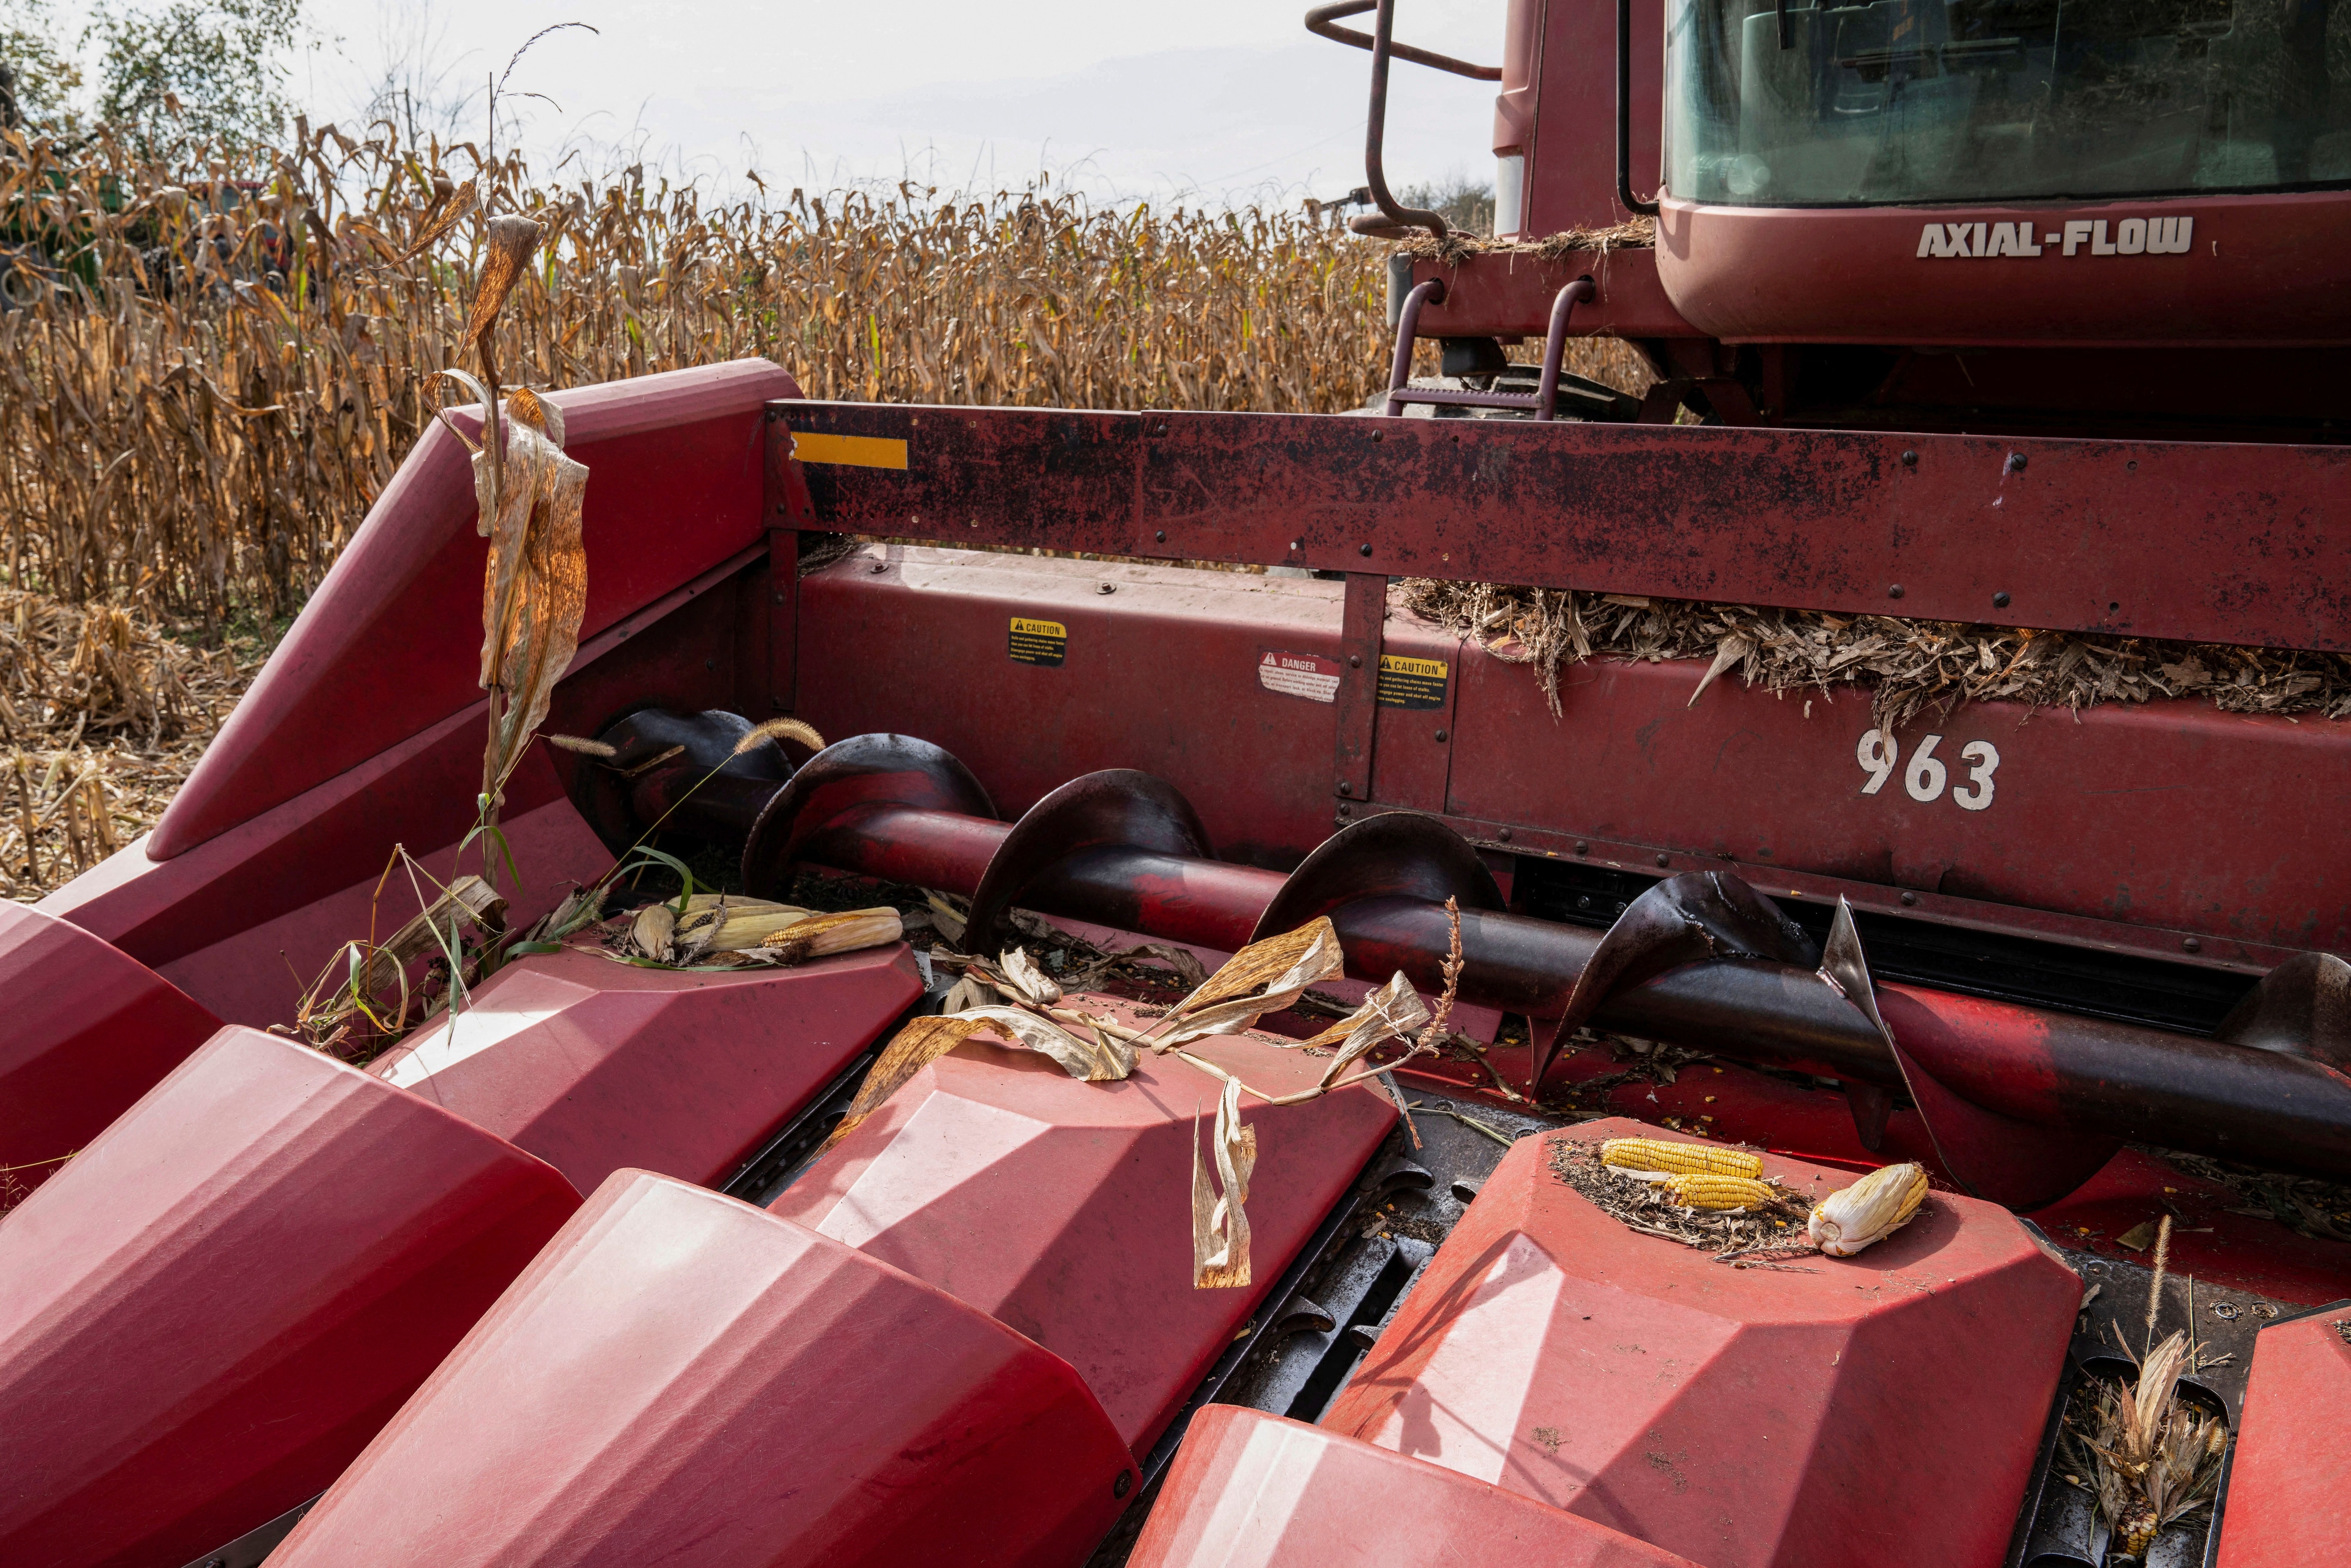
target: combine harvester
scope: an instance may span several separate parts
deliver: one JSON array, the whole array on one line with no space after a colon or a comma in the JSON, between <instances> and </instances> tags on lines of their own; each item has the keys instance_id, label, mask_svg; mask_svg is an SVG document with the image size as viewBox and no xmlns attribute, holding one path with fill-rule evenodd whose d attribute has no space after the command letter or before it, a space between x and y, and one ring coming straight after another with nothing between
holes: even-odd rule
<instances>
[{"instance_id":1,"label":"combine harvester","mask_svg":"<svg viewBox=\"0 0 2351 1568\"><path fill-rule=\"evenodd\" d=\"M2308 9L2021 5L1512 0L1499 70L1393 45L1389 0L1347 0L1309 26L1373 50L1368 233L1426 234L1395 262L1395 378L1373 418L815 403L757 361L512 402L497 499L588 477L577 654L529 612L554 686L539 740L509 668L484 699L473 409L423 440L152 835L0 927L0 1163L47 1176L0 1225L0 1561L14 1568L551 1564L1570 1563L1667 1565L2307 1564L2341 1559L2351 1495L2351 1249L2242 1211L2294 1177L2351 1182L2351 729L2183 697L2065 712L1983 701L1880 730L1857 687L1783 699L1682 662L1573 664L1555 718L1532 672L1403 608L1404 576L2275 650L2351 651L2345 120ZM1393 59L1499 80L1500 244L1465 245L1382 183L1383 108ZM800 926L730 968L610 871L651 833L749 899L887 906L831 956ZM460 1014L314 1050L322 968L382 1011L423 986L441 936L364 956L429 895L476 981ZM1639 400L1560 373L1569 337L1632 341L1664 377ZM1148 938L1166 987L1090 963ZM1443 378L1408 379L1420 339L1442 341Z\"/></svg>"}]
</instances>

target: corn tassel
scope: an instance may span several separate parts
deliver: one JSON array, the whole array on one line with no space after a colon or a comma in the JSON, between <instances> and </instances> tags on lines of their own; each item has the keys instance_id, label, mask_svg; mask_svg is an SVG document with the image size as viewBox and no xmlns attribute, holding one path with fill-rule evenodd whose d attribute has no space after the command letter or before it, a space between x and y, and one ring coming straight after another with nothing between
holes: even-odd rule
<instances>
[{"instance_id":1,"label":"corn tassel","mask_svg":"<svg viewBox=\"0 0 2351 1568\"><path fill-rule=\"evenodd\" d=\"M1710 1175L1757 1179L1762 1173L1761 1157L1748 1151L1696 1144L1638 1137L1607 1139L1601 1146L1602 1164L1656 1181L1675 1175Z\"/></svg>"},{"instance_id":2,"label":"corn tassel","mask_svg":"<svg viewBox=\"0 0 2351 1568\"><path fill-rule=\"evenodd\" d=\"M1668 1201L1681 1207L1719 1211L1740 1210L1766 1206L1781 1195L1778 1188L1759 1179L1701 1173L1673 1176L1665 1183L1664 1190Z\"/></svg>"}]
</instances>

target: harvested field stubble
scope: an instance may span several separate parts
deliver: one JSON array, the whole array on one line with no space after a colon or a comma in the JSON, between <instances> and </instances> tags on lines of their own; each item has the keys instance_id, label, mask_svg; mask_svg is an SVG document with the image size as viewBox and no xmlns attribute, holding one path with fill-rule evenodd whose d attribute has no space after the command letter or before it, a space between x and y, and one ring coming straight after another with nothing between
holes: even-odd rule
<instances>
[{"instance_id":1,"label":"harvested field stubble","mask_svg":"<svg viewBox=\"0 0 2351 1568\"><path fill-rule=\"evenodd\" d=\"M77 607L35 593L0 590L0 894L37 899L152 827L257 669L266 651L258 634L220 637L216 647L200 648L144 613L108 603Z\"/></svg>"}]
</instances>

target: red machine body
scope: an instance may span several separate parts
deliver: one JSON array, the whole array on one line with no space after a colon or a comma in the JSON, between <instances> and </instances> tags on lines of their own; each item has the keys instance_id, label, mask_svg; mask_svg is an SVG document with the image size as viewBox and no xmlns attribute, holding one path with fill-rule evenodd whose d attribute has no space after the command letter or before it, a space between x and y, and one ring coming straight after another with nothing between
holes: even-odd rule
<instances>
[{"instance_id":1,"label":"red machine body","mask_svg":"<svg viewBox=\"0 0 2351 1568\"><path fill-rule=\"evenodd\" d=\"M1603 1121L1519 1141L1324 1420L1332 1430L1458 1470L1717 1566L1993 1563L2009 1537L2080 1298L2078 1279L1991 1205L1938 1197L1931 1214L1841 1267L1798 1271L1726 1268L1698 1249L1657 1248L1585 1200L1549 1171L1556 1144L1642 1134L1639 1123ZM1847 1183L1845 1173L1767 1158L1764 1169L1798 1190L1828 1194ZM1935 1458L1958 1450L1976 1459L1963 1493Z\"/></svg>"},{"instance_id":2,"label":"red machine body","mask_svg":"<svg viewBox=\"0 0 2351 1568\"><path fill-rule=\"evenodd\" d=\"M1489 1483L1320 1427L1244 1408L1211 1405L1197 1415L1129 1562L1133 1568L1266 1568L1299 1563L1346 1563L1370 1568L1476 1568L1507 1555L1561 1568L1689 1568L1689 1560Z\"/></svg>"},{"instance_id":3,"label":"red machine body","mask_svg":"<svg viewBox=\"0 0 2351 1568\"><path fill-rule=\"evenodd\" d=\"M2170 660L2185 643L2349 653L2344 206L2351 161L2321 7L2055 7L1512 0L1497 68L1397 47L1393 0L1340 0L1312 25L1374 50L1367 228L1438 236L1392 259L1395 418L824 405L758 361L558 393L588 486L589 612L546 728L610 737L641 715L802 718L835 742L722 810L661 820L768 895L809 868L957 894L989 953L1014 909L1222 952L1328 915L1358 979L1438 988L1457 907L1465 1018L1526 1029L1417 1065L1413 1129L1372 1089L1266 1112L1249 1291L1191 1289L1186 1197L1207 1081L1160 1058L1107 1085L977 1042L931 1063L827 1153L813 1155L862 1053L944 982L900 947L775 975L660 974L577 952L528 957L367 1075L263 1038L340 946L413 914L411 890L377 891L395 841L444 875L476 813L481 543L462 443L430 430L157 831L0 932L0 1004L37 1026L0 1056L0 1164L58 1156L230 1024L0 1227L0 1449L15 1440L0 1556L47 1568L188 1561L303 1502L416 1390L271 1563L987 1562L1078 1564L1150 1478L1168 1478L1134 1562L1446 1561L1512 1546L1590 1563L2000 1563L2055 1526L2043 1450L2085 1283L1997 1201L2107 1257L2173 1212L2172 1270L2307 1302L2351 1294L2343 1248L2241 1213L2248 1169L2351 1179L2351 741L2334 720L2221 713L2198 697L2056 713L1979 703L1881 729L1858 687L1772 697L1682 661L1573 664L1554 716L1529 670L1405 610L1404 576L1913 621L1952 639L1978 622L2115 640L2098 657ZM1614 1110L1753 1142L1800 1187L1915 1156L1938 1183L1929 1215L1856 1259L1738 1270L1605 1219L1547 1168L1555 1140L1604 1135L1581 1085ZM2325 1440L2331 1318L2262 1334L2220 1550L2249 1568L2341 1533ZM1387 192L1380 166L1392 60L1496 80L1500 244L1462 245ZM540 747L507 787L517 920L601 875L674 783ZM1656 384L1558 392L1568 337L1630 341ZM1320 1066L1267 1039L1201 1046L1276 1092ZM1583 1027L1712 1058L1638 1079ZM803 548L848 533L864 547L803 573ZM599 1194L515 1281L578 1188ZM1409 378L1423 339L1439 340L1444 385ZM2237 1164L2191 1178L2163 1148ZM421 1390L427 1364L515 1282Z\"/></svg>"},{"instance_id":4,"label":"red machine body","mask_svg":"<svg viewBox=\"0 0 2351 1568\"><path fill-rule=\"evenodd\" d=\"M365 1563L436 1568L544 1563L614 1568L668 1558L718 1568L780 1568L814 1562L889 1568L950 1556L996 1568L1076 1563L1117 1514L1134 1479L1129 1455L1092 1395L1068 1364L965 1303L862 1252L729 1198L643 1172L619 1172L603 1186L270 1559L278 1568Z\"/></svg>"},{"instance_id":5,"label":"red machine body","mask_svg":"<svg viewBox=\"0 0 2351 1568\"><path fill-rule=\"evenodd\" d=\"M946 1057L925 1068L773 1204L771 1211L927 1281L1024 1334L1075 1366L1131 1450L1145 1452L1260 1301L1270 1277L1250 1289L1193 1290L1189 1253L1147 1239L1189 1234L1190 1180L1204 1102L1214 1082L1183 1065L1144 1063L1123 1082L1083 1083L1033 1052L984 1050ZM1272 1257L1293 1256L1356 1177L1395 1119L1386 1098L1365 1084L1290 1109L1280 1141L1269 1141L1249 1186L1252 1242ZM1202 1054L1270 1094L1311 1087L1326 1062L1243 1037L1203 1042Z\"/></svg>"},{"instance_id":6,"label":"red machine body","mask_svg":"<svg viewBox=\"0 0 2351 1568\"><path fill-rule=\"evenodd\" d=\"M186 1562L317 1495L356 1454L578 1206L579 1196L552 1168L454 1115L288 1040L229 1027L191 1057L0 1224L0 1450L14 1479L0 1496L0 1561L130 1568Z\"/></svg>"},{"instance_id":7,"label":"red machine body","mask_svg":"<svg viewBox=\"0 0 2351 1568\"><path fill-rule=\"evenodd\" d=\"M0 907L0 993L21 998L0 1040L0 1161L19 1188L29 1190L48 1178L219 1026L220 1021L170 982L78 925L20 905Z\"/></svg>"},{"instance_id":8,"label":"red machine body","mask_svg":"<svg viewBox=\"0 0 2351 1568\"><path fill-rule=\"evenodd\" d=\"M716 1185L742 1166L778 1123L840 1075L920 996L921 985L906 950L894 946L849 954L797 970L695 974L639 967L576 950L525 958L490 978L461 1015L418 1034L369 1067L370 1073L444 1107L557 1167L580 1190L594 1191L614 1170L633 1166L703 1185Z\"/></svg>"},{"instance_id":9,"label":"red machine body","mask_svg":"<svg viewBox=\"0 0 2351 1568\"><path fill-rule=\"evenodd\" d=\"M2217 1550L2219 1568L2280 1568L2319 1561L2331 1550L2323 1544L2351 1529L2351 1494L2343 1479L2351 1468L2351 1431L2342 1418L2343 1400L2351 1394L2351 1301L2340 1301L2264 1328L2257 1337L2241 1435L2231 1458L2228 1506Z\"/></svg>"}]
</instances>

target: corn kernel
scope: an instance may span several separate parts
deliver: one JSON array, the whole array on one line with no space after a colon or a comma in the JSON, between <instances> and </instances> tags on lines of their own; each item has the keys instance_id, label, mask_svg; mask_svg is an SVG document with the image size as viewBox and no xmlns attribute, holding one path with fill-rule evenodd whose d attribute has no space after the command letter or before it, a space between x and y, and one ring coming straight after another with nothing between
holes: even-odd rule
<instances>
[{"instance_id":1,"label":"corn kernel","mask_svg":"<svg viewBox=\"0 0 2351 1568\"><path fill-rule=\"evenodd\" d=\"M1687 1174L1672 1176L1665 1185L1665 1193L1669 1201L1679 1207L1719 1211L1745 1209L1769 1203L1777 1196L1777 1189L1763 1181L1746 1177L1707 1174Z\"/></svg>"},{"instance_id":2,"label":"corn kernel","mask_svg":"<svg viewBox=\"0 0 2351 1568\"><path fill-rule=\"evenodd\" d=\"M1611 1138L1601 1145L1602 1164L1656 1179L1671 1175L1703 1174L1759 1178L1762 1171L1761 1157L1747 1151L1652 1138Z\"/></svg>"}]
</instances>

